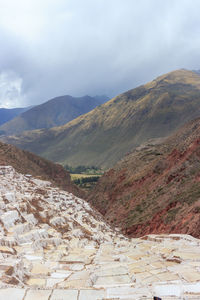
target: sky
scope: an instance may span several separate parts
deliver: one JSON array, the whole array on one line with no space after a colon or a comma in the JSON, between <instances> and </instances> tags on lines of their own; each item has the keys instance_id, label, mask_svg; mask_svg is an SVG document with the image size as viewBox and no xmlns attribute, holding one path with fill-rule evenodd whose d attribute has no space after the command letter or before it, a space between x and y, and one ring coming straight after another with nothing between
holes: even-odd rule
<instances>
[{"instance_id":1,"label":"sky","mask_svg":"<svg viewBox=\"0 0 200 300\"><path fill-rule=\"evenodd\" d=\"M0 107L12 108L40 104L52 98L63 95L81 96L86 95L106 95L111 98L125 91L152 80L160 75L176 69L184 68L194 70L200 69L200 0L77 0L0 0Z\"/></svg>"}]
</instances>

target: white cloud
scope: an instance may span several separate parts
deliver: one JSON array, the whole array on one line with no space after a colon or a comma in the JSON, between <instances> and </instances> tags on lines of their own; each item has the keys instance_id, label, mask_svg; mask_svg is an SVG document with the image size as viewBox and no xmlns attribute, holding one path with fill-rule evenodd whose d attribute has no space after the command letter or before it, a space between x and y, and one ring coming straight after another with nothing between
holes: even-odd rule
<instances>
[{"instance_id":1,"label":"white cloud","mask_svg":"<svg viewBox=\"0 0 200 300\"><path fill-rule=\"evenodd\" d=\"M150 80L163 73L179 68L199 69L200 54L199 50L200 46L199 32L200 24L199 14L200 6L200 0L125 0L36 0L0 0L0 73L10 69L21 79L23 84L20 92L22 101L27 101L27 105L37 104L58 95L67 94L77 96L87 94L105 94L112 96Z\"/></svg>"},{"instance_id":2,"label":"white cloud","mask_svg":"<svg viewBox=\"0 0 200 300\"><path fill-rule=\"evenodd\" d=\"M20 105L25 103L25 95L22 95L22 78L19 77L11 71L6 71L8 72L4 72L0 73L0 107L9 108L15 107L19 107Z\"/></svg>"}]
</instances>

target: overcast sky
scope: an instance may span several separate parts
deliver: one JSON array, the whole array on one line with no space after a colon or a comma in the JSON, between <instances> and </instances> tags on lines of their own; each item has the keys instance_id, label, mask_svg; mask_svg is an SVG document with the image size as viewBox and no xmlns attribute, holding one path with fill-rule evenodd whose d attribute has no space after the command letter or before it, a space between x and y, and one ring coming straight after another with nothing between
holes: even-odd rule
<instances>
[{"instance_id":1,"label":"overcast sky","mask_svg":"<svg viewBox=\"0 0 200 300\"><path fill-rule=\"evenodd\" d=\"M69 94L75 96L105 94L111 97L151 80L159 75L178 68L195 69L200 69L200 0L194 0L61 0L0 0L0 107L17 107L38 104L60 95Z\"/></svg>"}]
</instances>

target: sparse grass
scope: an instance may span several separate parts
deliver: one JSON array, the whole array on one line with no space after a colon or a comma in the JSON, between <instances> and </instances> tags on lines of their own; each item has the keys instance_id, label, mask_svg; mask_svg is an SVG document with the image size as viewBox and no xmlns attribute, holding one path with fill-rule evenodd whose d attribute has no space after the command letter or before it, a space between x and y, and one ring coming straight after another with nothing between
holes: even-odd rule
<instances>
[{"instance_id":1,"label":"sparse grass","mask_svg":"<svg viewBox=\"0 0 200 300\"><path fill-rule=\"evenodd\" d=\"M166 217L164 221L165 224L168 224L171 223L174 219L175 221L176 215L180 209L180 207L176 207L178 208L171 209L169 210Z\"/></svg>"},{"instance_id":2,"label":"sparse grass","mask_svg":"<svg viewBox=\"0 0 200 300\"><path fill-rule=\"evenodd\" d=\"M187 188L186 192L185 190L180 193L176 195L172 202L178 201L178 202L182 203L184 202L190 205L199 199L200 199L200 183L195 183L189 188Z\"/></svg>"}]
</instances>

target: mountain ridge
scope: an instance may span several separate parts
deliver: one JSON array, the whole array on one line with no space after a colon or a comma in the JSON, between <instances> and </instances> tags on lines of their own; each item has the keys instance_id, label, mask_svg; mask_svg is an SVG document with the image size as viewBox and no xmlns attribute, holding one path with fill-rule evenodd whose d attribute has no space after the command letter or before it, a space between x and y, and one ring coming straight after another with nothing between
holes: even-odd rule
<instances>
[{"instance_id":1,"label":"mountain ridge","mask_svg":"<svg viewBox=\"0 0 200 300\"><path fill-rule=\"evenodd\" d=\"M28 106L30 107L24 107L14 108L8 109L10 108L0 108L0 125L1 125L11 120L20 114L32 108L32 106Z\"/></svg>"},{"instance_id":2,"label":"mountain ridge","mask_svg":"<svg viewBox=\"0 0 200 300\"><path fill-rule=\"evenodd\" d=\"M24 131L45 128L50 128L56 126L62 125L83 114L86 113L97 106L100 105L110 98L106 96L96 96L92 97L87 95L82 97L73 97L69 95L66 95L53 98L39 105L37 105L21 114L14 119L7 123L0 126L0 132L5 135L12 134L19 134Z\"/></svg>"},{"instance_id":3,"label":"mountain ridge","mask_svg":"<svg viewBox=\"0 0 200 300\"><path fill-rule=\"evenodd\" d=\"M181 69L163 75L145 85L140 86L117 96L86 114L79 117L62 126L45 130L29 131L20 136L4 137L2 139L21 148L26 149L52 160L61 163L75 166L80 165L93 165L107 169L115 163L131 150L151 138L157 138L167 136L186 122L192 120L200 115L200 76L194 72Z\"/></svg>"}]
</instances>

